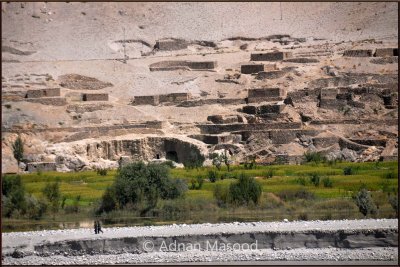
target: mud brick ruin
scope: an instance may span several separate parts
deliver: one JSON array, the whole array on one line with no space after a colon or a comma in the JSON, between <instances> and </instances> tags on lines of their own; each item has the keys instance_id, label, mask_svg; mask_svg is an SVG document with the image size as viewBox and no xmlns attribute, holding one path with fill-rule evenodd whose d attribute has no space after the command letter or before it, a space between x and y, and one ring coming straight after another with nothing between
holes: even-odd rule
<instances>
[{"instance_id":1,"label":"mud brick ruin","mask_svg":"<svg viewBox=\"0 0 400 267\"><path fill-rule=\"evenodd\" d=\"M192 96L191 95L190 93L169 93L171 94L160 95L140 96L136 96L134 97L134 101L131 103L134 105L152 105L156 106L162 103L179 103L185 101L190 100Z\"/></svg>"},{"instance_id":2,"label":"mud brick ruin","mask_svg":"<svg viewBox=\"0 0 400 267\"><path fill-rule=\"evenodd\" d=\"M149 66L150 71L170 71L183 69L184 70L212 70L216 68L217 66L217 62L215 61L163 61L155 63L154 63Z\"/></svg>"},{"instance_id":3,"label":"mud brick ruin","mask_svg":"<svg viewBox=\"0 0 400 267\"><path fill-rule=\"evenodd\" d=\"M248 103L252 103L266 101L277 101L282 100L285 94L285 90L281 88L258 88L254 89L248 89L248 95L247 99Z\"/></svg>"},{"instance_id":4,"label":"mud brick ruin","mask_svg":"<svg viewBox=\"0 0 400 267\"><path fill-rule=\"evenodd\" d=\"M188 44L185 40L179 39L163 39L157 41L154 47L156 49L164 51L168 51L179 50L187 48Z\"/></svg>"},{"instance_id":5,"label":"mud brick ruin","mask_svg":"<svg viewBox=\"0 0 400 267\"><path fill-rule=\"evenodd\" d=\"M108 101L108 94L106 93L85 93L83 94L82 95L82 100L85 101Z\"/></svg>"},{"instance_id":6,"label":"mud brick ruin","mask_svg":"<svg viewBox=\"0 0 400 267\"><path fill-rule=\"evenodd\" d=\"M252 61L279 61L293 57L293 53L291 52L273 52L269 53L252 53L250 59Z\"/></svg>"},{"instance_id":7,"label":"mud brick ruin","mask_svg":"<svg viewBox=\"0 0 400 267\"><path fill-rule=\"evenodd\" d=\"M26 98L32 98L51 97L59 97L60 95L60 88L47 88L43 89L37 89L27 90L26 94Z\"/></svg>"}]
</instances>

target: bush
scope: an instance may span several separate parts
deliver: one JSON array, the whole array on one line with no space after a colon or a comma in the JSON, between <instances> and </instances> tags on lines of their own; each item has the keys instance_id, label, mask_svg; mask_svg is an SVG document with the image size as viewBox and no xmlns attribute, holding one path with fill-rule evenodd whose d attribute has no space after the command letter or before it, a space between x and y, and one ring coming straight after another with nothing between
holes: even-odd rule
<instances>
[{"instance_id":1,"label":"bush","mask_svg":"<svg viewBox=\"0 0 400 267\"><path fill-rule=\"evenodd\" d=\"M217 178L217 172L213 170L210 170L208 173L208 179L211 180L209 181L213 183L216 182Z\"/></svg>"},{"instance_id":2,"label":"bush","mask_svg":"<svg viewBox=\"0 0 400 267\"><path fill-rule=\"evenodd\" d=\"M387 172L385 173L384 173L382 177L385 179L395 179L397 178L397 174L396 176L395 172Z\"/></svg>"},{"instance_id":3,"label":"bush","mask_svg":"<svg viewBox=\"0 0 400 267\"><path fill-rule=\"evenodd\" d=\"M301 212L298 216L298 220L305 221L309 220L308 219L308 214L305 212Z\"/></svg>"},{"instance_id":4,"label":"bush","mask_svg":"<svg viewBox=\"0 0 400 267\"><path fill-rule=\"evenodd\" d=\"M102 176L106 176L108 171L106 168L100 168L96 170L97 174Z\"/></svg>"},{"instance_id":5,"label":"bush","mask_svg":"<svg viewBox=\"0 0 400 267\"><path fill-rule=\"evenodd\" d=\"M211 155L212 163L219 171L221 168L221 166L223 162L223 156L219 154L215 153L214 153Z\"/></svg>"},{"instance_id":6,"label":"bush","mask_svg":"<svg viewBox=\"0 0 400 267\"><path fill-rule=\"evenodd\" d=\"M300 199L311 200L315 198L315 195L311 192L307 190L302 188L303 189L297 189L293 190L287 189L289 190L283 190L278 193L278 196L285 201Z\"/></svg>"},{"instance_id":7,"label":"bush","mask_svg":"<svg viewBox=\"0 0 400 267\"><path fill-rule=\"evenodd\" d=\"M322 180L324 187L331 188L333 187L333 181L328 177L323 178Z\"/></svg>"},{"instance_id":8,"label":"bush","mask_svg":"<svg viewBox=\"0 0 400 267\"><path fill-rule=\"evenodd\" d=\"M309 178L310 182L315 186L318 187L320 183L320 175L316 173L312 173Z\"/></svg>"},{"instance_id":9,"label":"bush","mask_svg":"<svg viewBox=\"0 0 400 267\"><path fill-rule=\"evenodd\" d=\"M307 183L305 178L304 177L300 177L298 178L294 181L298 184L303 185L301 186L306 186Z\"/></svg>"},{"instance_id":10,"label":"bush","mask_svg":"<svg viewBox=\"0 0 400 267\"><path fill-rule=\"evenodd\" d=\"M29 219L31 219L38 220L42 218L45 213L47 209L47 203L42 199L37 200L35 197L31 196L27 196L26 199L27 207L26 214Z\"/></svg>"},{"instance_id":11,"label":"bush","mask_svg":"<svg viewBox=\"0 0 400 267\"><path fill-rule=\"evenodd\" d=\"M220 184L217 184L214 188L213 194L217 202L217 205L224 208L229 201L228 197L229 195L229 188Z\"/></svg>"},{"instance_id":12,"label":"bush","mask_svg":"<svg viewBox=\"0 0 400 267\"><path fill-rule=\"evenodd\" d=\"M141 216L143 216L152 209L155 208L159 199L172 199L182 196L187 187L181 180L174 180L170 178L169 168L163 164L151 163L147 165L142 162L138 162L129 164L121 168L116 175L116 179L112 187L108 188L102 198L98 213L104 212L108 212L114 209L128 207L139 211Z\"/></svg>"},{"instance_id":13,"label":"bush","mask_svg":"<svg viewBox=\"0 0 400 267\"><path fill-rule=\"evenodd\" d=\"M304 155L306 162L313 162L317 164L318 163L325 161L325 158L318 152L305 152Z\"/></svg>"},{"instance_id":14,"label":"bush","mask_svg":"<svg viewBox=\"0 0 400 267\"><path fill-rule=\"evenodd\" d=\"M202 176L199 175L196 177L197 187L196 189L200 190L201 189L204 182L204 178L203 180Z\"/></svg>"},{"instance_id":15,"label":"bush","mask_svg":"<svg viewBox=\"0 0 400 267\"><path fill-rule=\"evenodd\" d=\"M348 166L343 169L343 174L346 175L353 175L354 173L354 171L352 167Z\"/></svg>"},{"instance_id":16,"label":"bush","mask_svg":"<svg viewBox=\"0 0 400 267\"><path fill-rule=\"evenodd\" d=\"M392 195L394 196L389 196L389 202L392 207L395 211L396 212L396 216L398 216L398 195Z\"/></svg>"},{"instance_id":17,"label":"bush","mask_svg":"<svg viewBox=\"0 0 400 267\"><path fill-rule=\"evenodd\" d=\"M377 210L377 208L371 196L371 195L366 188L361 188L353 198L354 198L356 204L359 209L359 210L365 217L369 214L376 214Z\"/></svg>"},{"instance_id":18,"label":"bush","mask_svg":"<svg viewBox=\"0 0 400 267\"><path fill-rule=\"evenodd\" d=\"M2 212L5 217L11 217L14 212L19 211L18 213L23 214L27 208L25 194L25 189L22 183L21 177L19 175L15 176L11 176L5 175L2 179L2 199L3 203Z\"/></svg>"},{"instance_id":19,"label":"bush","mask_svg":"<svg viewBox=\"0 0 400 267\"><path fill-rule=\"evenodd\" d=\"M253 178L249 177L242 173L239 178L237 182L231 184L229 188L229 198L230 202L236 205L242 205L246 204L247 205L251 202L258 204L262 191L261 185Z\"/></svg>"},{"instance_id":20,"label":"bush","mask_svg":"<svg viewBox=\"0 0 400 267\"><path fill-rule=\"evenodd\" d=\"M272 178L274 175L274 170L272 168L268 168L265 174L265 177L270 178Z\"/></svg>"},{"instance_id":21,"label":"bush","mask_svg":"<svg viewBox=\"0 0 400 267\"><path fill-rule=\"evenodd\" d=\"M59 209L61 197L61 195L58 182L53 182L55 183L47 183L45 187L43 188L42 192L44 196L45 196L49 203L53 214L57 213Z\"/></svg>"}]
</instances>

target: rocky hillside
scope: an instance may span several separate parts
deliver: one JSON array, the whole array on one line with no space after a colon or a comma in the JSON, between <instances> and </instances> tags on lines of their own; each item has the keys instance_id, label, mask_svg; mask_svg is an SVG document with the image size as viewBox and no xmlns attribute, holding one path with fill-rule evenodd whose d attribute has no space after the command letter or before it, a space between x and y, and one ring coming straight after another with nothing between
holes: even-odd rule
<instances>
[{"instance_id":1,"label":"rocky hillside","mask_svg":"<svg viewBox=\"0 0 400 267\"><path fill-rule=\"evenodd\" d=\"M209 153L227 150L238 164L254 156L261 164L280 162L295 164L304 160L304 153L317 152L328 158L355 161L391 160L397 159L398 105L398 3L114 3L30 3L2 3L2 172L17 172L19 167L12 155L12 143L19 134L25 142L25 158L19 169L26 171L42 169L65 171L117 166L119 160L173 160L181 164L191 157L190 152L203 154L207 159Z\"/></svg>"}]
</instances>

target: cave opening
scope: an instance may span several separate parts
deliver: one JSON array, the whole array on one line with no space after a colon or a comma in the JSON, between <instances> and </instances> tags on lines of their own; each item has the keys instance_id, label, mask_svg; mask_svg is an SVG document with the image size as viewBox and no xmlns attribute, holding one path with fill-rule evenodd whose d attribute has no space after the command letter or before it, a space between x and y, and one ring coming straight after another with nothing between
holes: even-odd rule
<instances>
[{"instance_id":1,"label":"cave opening","mask_svg":"<svg viewBox=\"0 0 400 267\"><path fill-rule=\"evenodd\" d=\"M168 151L166 154L166 159L169 160L176 162L178 162L178 156L176 151Z\"/></svg>"}]
</instances>

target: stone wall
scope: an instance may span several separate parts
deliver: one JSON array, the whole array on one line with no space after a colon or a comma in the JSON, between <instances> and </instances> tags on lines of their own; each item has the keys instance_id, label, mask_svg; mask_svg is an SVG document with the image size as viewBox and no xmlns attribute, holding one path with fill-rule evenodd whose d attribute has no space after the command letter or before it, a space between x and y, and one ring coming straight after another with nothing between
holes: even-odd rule
<instances>
[{"instance_id":1,"label":"stone wall","mask_svg":"<svg viewBox=\"0 0 400 267\"><path fill-rule=\"evenodd\" d=\"M217 134L225 132L246 131L268 130L275 129L300 129L302 124L299 122L280 122L276 123L269 123L247 124L238 124L240 123L234 124L200 124L196 126L200 128L202 134Z\"/></svg>"},{"instance_id":2,"label":"stone wall","mask_svg":"<svg viewBox=\"0 0 400 267\"><path fill-rule=\"evenodd\" d=\"M269 105L264 105L256 106L252 105L244 106L242 110L244 113L249 114L260 115L269 113L273 113L278 114L282 112L284 110L285 106L284 104L273 104Z\"/></svg>"},{"instance_id":3,"label":"stone wall","mask_svg":"<svg viewBox=\"0 0 400 267\"><path fill-rule=\"evenodd\" d=\"M239 117L236 115L211 115L207 117L207 121L211 121L212 123L219 124L223 124L238 123L239 121Z\"/></svg>"},{"instance_id":4,"label":"stone wall","mask_svg":"<svg viewBox=\"0 0 400 267\"><path fill-rule=\"evenodd\" d=\"M377 48L375 53L374 54L375 57L383 57L398 56L398 48Z\"/></svg>"},{"instance_id":5,"label":"stone wall","mask_svg":"<svg viewBox=\"0 0 400 267\"><path fill-rule=\"evenodd\" d=\"M241 73L246 74L251 74L260 72L265 70L263 64L249 64L245 65L241 65Z\"/></svg>"},{"instance_id":6,"label":"stone wall","mask_svg":"<svg viewBox=\"0 0 400 267\"><path fill-rule=\"evenodd\" d=\"M26 98L32 98L51 97L59 97L60 95L60 88L46 88L42 89L35 89L27 90L26 94Z\"/></svg>"},{"instance_id":7,"label":"stone wall","mask_svg":"<svg viewBox=\"0 0 400 267\"><path fill-rule=\"evenodd\" d=\"M160 61L162 62L157 62L150 65L149 67L150 71L169 71L182 69L187 70L212 70L216 68L217 66L217 62L213 61Z\"/></svg>"},{"instance_id":8,"label":"stone wall","mask_svg":"<svg viewBox=\"0 0 400 267\"><path fill-rule=\"evenodd\" d=\"M27 164L27 170L28 172L45 171L56 171L56 163L54 162L33 162Z\"/></svg>"},{"instance_id":9,"label":"stone wall","mask_svg":"<svg viewBox=\"0 0 400 267\"><path fill-rule=\"evenodd\" d=\"M187 48L188 44L185 40L179 39L164 39L160 40L157 40L155 45L154 48L160 50L165 51L169 51L185 49Z\"/></svg>"},{"instance_id":10,"label":"stone wall","mask_svg":"<svg viewBox=\"0 0 400 267\"><path fill-rule=\"evenodd\" d=\"M224 98L218 98L216 99L204 99L194 100L184 101L178 104L177 107L191 107L207 105L219 104L222 105L235 105L246 104L246 101L243 99L236 98L232 99Z\"/></svg>"},{"instance_id":11,"label":"stone wall","mask_svg":"<svg viewBox=\"0 0 400 267\"><path fill-rule=\"evenodd\" d=\"M203 135L199 134L201 135L192 135L188 137L190 137L198 140L204 142L204 143L213 145L220 144L233 143L237 143L241 141L241 135L237 134L214 135Z\"/></svg>"},{"instance_id":12,"label":"stone wall","mask_svg":"<svg viewBox=\"0 0 400 267\"><path fill-rule=\"evenodd\" d=\"M62 106L67 105L67 103L66 98L62 97L40 97L42 98L37 98L25 99L25 101L35 103L39 103L45 105Z\"/></svg>"},{"instance_id":13,"label":"stone wall","mask_svg":"<svg viewBox=\"0 0 400 267\"><path fill-rule=\"evenodd\" d=\"M289 59L285 59L284 62L297 63L318 63L319 61L318 59L312 58L287 58Z\"/></svg>"},{"instance_id":14,"label":"stone wall","mask_svg":"<svg viewBox=\"0 0 400 267\"><path fill-rule=\"evenodd\" d=\"M288 72L280 70L275 70L277 71L262 71L257 74L255 78L259 80L270 79L277 79L282 77Z\"/></svg>"},{"instance_id":15,"label":"stone wall","mask_svg":"<svg viewBox=\"0 0 400 267\"><path fill-rule=\"evenodd\" d=\"M159 105L159 95L151 95L147 96L135 96L134 99L133 105L155 105L153 106Z\"/></svg>"},{"instance_id":16,"label":"stone wall","mask_svg":"<svg viewBox=\"0 0 400 267\"><path fill-rule=\"evenodd\" d=\"M257 88L255 89L249 89L248 92L248 102L250 103L266 101L275 101L276 99L280 100L284 95L285 93L284 89L278 88Z\"/></svg>"},{"instance_id":17,"label":"stone wall","mask_svg":"<svg viewBox=\"0 0 400 267\"><path fill-rule=\"evenodd\" d=\"M292 58L293 56L292 52L273 52L269 53L252 53L251 56L250 60L253 61L280 61L285 59Z\"/></svg>"},{"instance_id":18,"label":"stone wall","mask_svg":"<svg viewBox=\"0 0 400 267\"><path fill-rule=\"evenodd\" d=\"M82 100L85 101L108 101L108 94L106 93L85 93L83 94L82 95Z\"/></svg>"},{"instance_id":19,"label":"stone wall","mask_svg":"<svg viewBox=\"0 0 400 267\"><path fill-rule=\"evenodd\" d=\"M373 55L373 51L369 49L357 49L355 50L345 50L343 54L343 56L348 57L372 57Z\"/></svg>"},{"instance_id":20,"label":"stone wall","mask_svg":"<svg viewBox=\"0 0 400 267\"><path fill-rule=\"evenodd\" d=\"M164 95L159 95L159 101L160 103L169 102L175 103L189 100L190 98L191 100L191 94L189 93L172 93Z\"/></svg>"}]
</instances>

